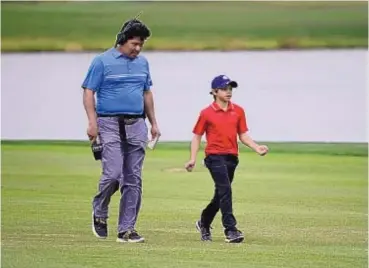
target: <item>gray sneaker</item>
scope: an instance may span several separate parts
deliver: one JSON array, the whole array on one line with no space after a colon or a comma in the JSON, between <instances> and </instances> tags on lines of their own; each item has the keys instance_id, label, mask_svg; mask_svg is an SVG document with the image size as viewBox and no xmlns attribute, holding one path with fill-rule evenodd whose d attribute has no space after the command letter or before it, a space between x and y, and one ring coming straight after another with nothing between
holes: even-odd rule
<instances>
[{"instance_id":1,"label":"gray sneaker","mask_svg":"<svg viewBox=\"0 0 369 268\"><path fill-rule=\"evenodd\" d=\"M244 240L244 236L241 231L240 231L236 229L228 231L227 231L225 235L226 235L225 242L230 243L240 243Z\"/></svg>"},{"instance_id":2,"label":"gray sneaker","mask_svg":"<svg viewBox=\"0 0 369 268\"><path fill-rule=\"evenodd\" d=\"M200 220L196 221L196 229L200 232L201 236L201 240L204 241L212 241L212 238L210 230L211 227L207 227L203 226Z\"/></svg>"},{"instance_id":3,"label":"gray sneaker","mask_svg":"<svg viewBox=\"0 0 369 268\"><path fill-rule=\"evenodd\" d=\"M105 218L101 218L95 217L94 213L92 213L92 230L94 235L98 238L103 239L107 238L108 235L108 231L107 222Z\"/></svg>"},{"instance_id":4,"label":"gray sneaker","mask_svg":"<svg viewBox=\"0 0 369 268\"><path fill-rule=\"evenodd\" d=\"M140 236L137 231L133 230L132 231L128 231L120 233L119 233L116 241L122 243L142 243L145 241L144 237Z\"/></svg>"}]
</instances>

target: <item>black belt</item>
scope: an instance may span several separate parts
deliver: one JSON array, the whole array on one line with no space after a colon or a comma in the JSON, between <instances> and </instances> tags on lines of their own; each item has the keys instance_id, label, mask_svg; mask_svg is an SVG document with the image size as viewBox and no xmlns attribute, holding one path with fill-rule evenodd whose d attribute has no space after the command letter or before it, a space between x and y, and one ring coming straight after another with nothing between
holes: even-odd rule
<instances>
[{"instance_id":1,"label":"black belt","mask_svg":"<svg viewBox=\"0 0 369 268\"><path fill-rule=\"evenodd\" d=\"M117 117L127 119L128 119L145 118L145 114L97 114L97 117Z\"/></svg>"}]
</instances>

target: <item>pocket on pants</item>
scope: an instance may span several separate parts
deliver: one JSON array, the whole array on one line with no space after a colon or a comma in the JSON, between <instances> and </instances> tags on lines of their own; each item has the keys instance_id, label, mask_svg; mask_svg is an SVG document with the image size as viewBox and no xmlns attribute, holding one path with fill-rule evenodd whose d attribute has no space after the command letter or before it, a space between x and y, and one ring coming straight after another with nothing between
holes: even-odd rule
<instances>
[{"instance_id":1,"label":"pocket on pants","mask_svg":"<svg viewBox=\"0 0 369 268\"><path fill-rule=\"evenodd\" d=\"M146 123L144 119L141 118L134 123L130 125L125 125L126 131L126 135L127 141L129 144L146 146L146 145L148 141L148 129Z\"/></svg>"},{"instance_id":2,"label":"pocket on pants","mask_svg":"<svg viewBox=\"0 0 369 268\"><path fill-rule=\"evenodd\" d=\"M225 162L223 157L219 155L208 155L204 160L205 165L208 169L212 168L221 167L225 166Z\"/></svg>"},{"instance_id":3,"label":"pocket on pants","mask_svg":"<svg viewBox=\"0 0 369 268\"><path fill-rule=\"evenodd\" d=\"M121 139L120 138L119 127L117 119L113 117L98 117L97 120L98 130L98 134L100 141L103 145L107 143L119 143Z\"/></svg>"},{"instance_id":4,"label":"pocket on pants","mask_svg":"<svg viewBox=\"0 0 369 268\"><path fill-rule=\"evenodd\" d=\"M227 158L226 163L228 167L232 168L236 168L238 166L239 162L239 160L237 156L233 155L228 155Z\"/></svg>"},{"instance_id":5,"label":"pocket on pants","mask_svg":"<svg viewBox=\"0 0 369 268\"><path fill-rule=\"evenodd\" d=\"M225 160L223 156L217 155L210 155L205 158L205 164L208 169L210 172L216 186L216 188L223 187L228 187L230 184L228 176L228 172Z\"/></svg>"}]
</instances>

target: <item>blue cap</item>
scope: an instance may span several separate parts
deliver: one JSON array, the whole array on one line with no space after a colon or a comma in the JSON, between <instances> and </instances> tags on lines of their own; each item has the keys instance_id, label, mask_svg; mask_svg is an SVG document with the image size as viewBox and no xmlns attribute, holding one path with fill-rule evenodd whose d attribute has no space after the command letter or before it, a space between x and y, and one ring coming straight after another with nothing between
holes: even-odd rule
<instances>
[{"instance_id":1,"label":"blue cap","mask_svg":"<svg viewBox=\"0 0 369 268\"><path fill-rule=\"evenodd\" d=\"M212 80L211 87L212 89L223 88L227 87L229 84L232 88L236 88L238 87L238 83L237 82L232 80L228 77L225 75L218 75Z\"/></svg>"}]
</instances>

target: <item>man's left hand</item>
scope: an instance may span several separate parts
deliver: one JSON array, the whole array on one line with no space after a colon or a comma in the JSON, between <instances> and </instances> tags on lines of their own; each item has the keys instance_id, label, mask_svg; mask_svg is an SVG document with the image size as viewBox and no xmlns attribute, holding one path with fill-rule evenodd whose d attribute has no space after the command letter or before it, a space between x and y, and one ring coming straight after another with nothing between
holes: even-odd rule
<instances>
[{"instance_id":1,"label":"man's left hand","mask_svg":"<svg viewBox=\"0 0 369 268\"><path fill-rule=\"evenodd\" d=\"M161 133L157 125L153 125L151 128L151 132L152 140L156 139L154 138L159 138L161 135Z\"/></svg>"}]
</instances>

